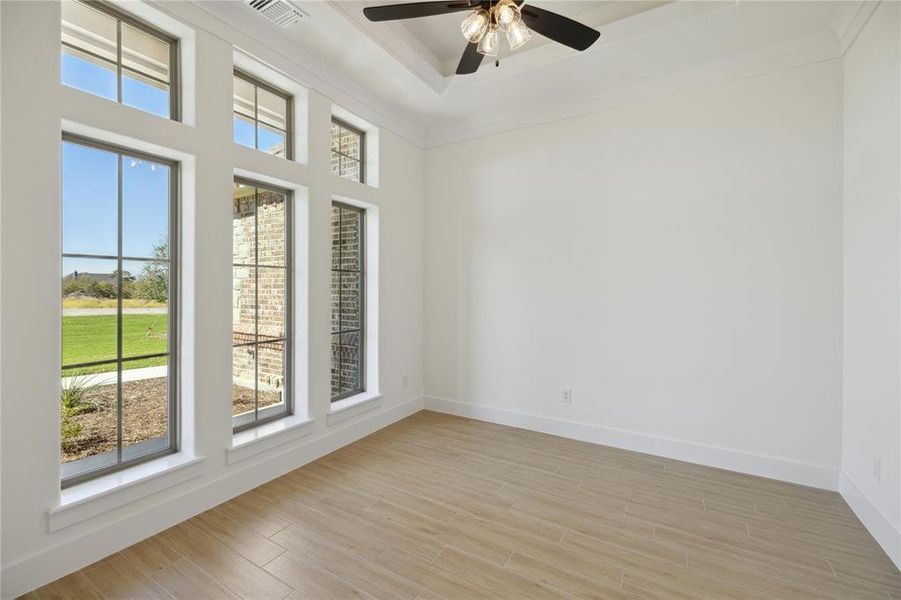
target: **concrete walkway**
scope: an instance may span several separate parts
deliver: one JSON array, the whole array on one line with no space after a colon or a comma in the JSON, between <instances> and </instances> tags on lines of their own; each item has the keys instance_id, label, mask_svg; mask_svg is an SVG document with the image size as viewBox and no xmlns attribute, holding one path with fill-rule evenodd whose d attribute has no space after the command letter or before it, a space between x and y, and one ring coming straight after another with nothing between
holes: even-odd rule
<instances>
[{"instance_id":1,"label":"concrete walkway","mask_svg":"<svg viewBox=\"0 0 901 600\"><path fill-rule=\"evenodd\" d=\"M62 311L63 316L86 316L109 315L116 315L116 308L69 308ZM152 315L165 315L169 310L165 307L157 308L123 308L123 314Z\"/></svg>"},{"instance_id":2,"label":"concrete walkway","mask_svg":"<svg viewBox=\"0 0 901 600\"><path fill-rule=\"evenodd\" d=\"M167 376L168 370L167 365L134 369L127 369L122 371L122 382L128 382L163 377ZM115 384L117 381L116 371L79 376L78 377L84 380L89 386ZM62 386L66 387L75 377L62 378ZM110 365L115 369L115 364Z\"/></svg>"}]
</instances>

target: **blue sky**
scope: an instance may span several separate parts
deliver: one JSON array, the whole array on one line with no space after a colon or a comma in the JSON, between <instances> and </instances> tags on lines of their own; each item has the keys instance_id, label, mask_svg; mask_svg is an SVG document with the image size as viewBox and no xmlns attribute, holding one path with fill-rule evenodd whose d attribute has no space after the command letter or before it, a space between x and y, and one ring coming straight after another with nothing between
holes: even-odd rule
<instances>
[{"instance_id":1,"label":"blue sky","mask_svg":"<svg viewBox=\"0 0 901 600\"><path fill-rule=\"evenodd\" d=\"M235 115L233 119L234 133L234 141L239 144L254 148L254 128L253 123L240 118ZM258 135L259 147L261 150L266 151L276 146L284 147L285 137L282 133L269 130L264 127L260 127Z\"/></svg>"},{"instance_id":2,"label":"blue sky","mask_svg":"<svg viewBox=\"0 0 901 600\"><path fill-rule=\"evenodd\" d=\"M63 251L69 253L117 255L117 155L99 149L68 143L63 143ZM123 156L123 255L153 258L153 246L168 237L169 166ZM64 84L114 100L116 96L116 72L78 58L62 53L62 80ZM168 118L169 112L168 93L124 76L123 81L123 98L131 105ZM86 259L65 259L63 266L63 275L74 271L107 272L116 267L111 262Z\"/></svg>"},{"instance_id":3,"label":"blue sky","mask_svg":"<svg viewBox=\"0 0 901 600\"><path fill-rule=\"evenodd\" d=\"M110 255L117 255L117 155L103 150L66 142L63 146L63 252L70 253ZM152 259L154 245L167 238L168 220L169 167L126 156L122 156L123 168L123 255ZM96 262L83 259L69 259L64 266L64 275L74 270L89 271L98 266Z\"/></svg>"},{"instance_id":4,"label":"blue sky","mask_svg":"<svg viewBox=\"0 0 901 600\"><path fill-rule=\"evenodd\" d=\"M62 51L62 83L66 85L104 97L115 101L117 96L116 83L116 72L112 65L104 67ZM146 84L130 76L128 71L123 71L123 81L122 85L123 103L167 118L170 116L169 92Z\"/></svg>"},{"instance_id":5,"label":"blue sky","mask_svg":"<svg viewBox=\"0 0 901 600\"><path fill-rule=\"evenodd\" d=\"M109 152L66 142L63 146L63 251L67 253L117 255L117 156ZM153 257L153 246L167 237L169 167L126 157L123 161L123 255L135 257ZM62 51L62 84L116 101L116 71ZM131 78L123 71L123 103L168 118L169 114L169 93ZM63 261L63 275L69 274L74 270L90 272L109 272L116 268L113 262L93 259L70 258ZM254 124L234 118L234 142L254 147ZM284 143L284 135L261 127L258 134L260 148L264 150Z\"/></svg>"}]
</instances>

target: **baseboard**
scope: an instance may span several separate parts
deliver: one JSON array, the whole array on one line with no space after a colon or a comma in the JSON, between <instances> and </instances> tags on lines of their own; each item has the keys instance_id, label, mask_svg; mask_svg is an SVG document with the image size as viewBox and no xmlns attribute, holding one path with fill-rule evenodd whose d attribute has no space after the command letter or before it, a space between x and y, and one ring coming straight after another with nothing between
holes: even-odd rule
<instances>
[{"instance_id":1,"label":"baseboard","mask_svg":"<svg viewBox=\"0 0 901 600\"><path fill-rule=\"evenodd\" d=\"M425 396L426 409L520 428L679 460L834 491L838 490L838 468L807 463L647 434L572 421L500 408L435 397Z\"/></svg>"},{"instance_id":2,"label":"baseboard","mask_svg":"<svg viewBox=\"0 0 901 600\"><path fill-rule=\"evenodd\" d=\"M418 397L389 408L377 411L339 428L328 428L321 434L305 439L303 443L286 448L280 447L241 462L239 468L229 468L225 475L179 493L172 487L170 496L143 511L130 514L118 520L70 537L57 545L4 566L0 575L3 599L14 598L75 571L247 491L306 464L421 410L425 399Z\"/></svg>"},{"instance_id":3,"label":"baseboard","mask_svg":"<svg viewBox=\"0 0 901 600\"><path fill-rule=\"evenodd\" d=\"M893 525L846 472L842 470L840 477L839 491L852 510L897 567L901 570L901 531Z\"/></svg>"}]
</instances>

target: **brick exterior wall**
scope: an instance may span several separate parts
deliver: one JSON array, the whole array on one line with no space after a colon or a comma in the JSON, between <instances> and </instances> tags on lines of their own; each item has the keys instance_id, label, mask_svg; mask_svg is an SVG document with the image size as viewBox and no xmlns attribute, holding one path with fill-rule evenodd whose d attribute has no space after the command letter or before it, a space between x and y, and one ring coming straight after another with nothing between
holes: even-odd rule
<instances>
[{"instance_id":1,"label":"brick exterior wall","mask_svg":"<svg viewBox=\"0 0 901 600\"><path fill-rule=\"evenodd\" d=\"M331 222L332 238L331 319L332 323L331 376L332 398L364 388L362 358L363 301L364 281L362 248L363 212L333 205Z\"/></svg>"},{"instance_id":2,"label":"brick exterior wall","mask_svg":"<svg viewBox=\"0 0 901 600\"><path fill-rule=\"evenodd\" d=\"M258 381L260 392L282 390L285 384L284 361L284 342L267 340L286 337L287 273L285 260L286 230L286 210L285 195L259 188L256 200L253 187L240 187L235 189L233 201L233 247L235 264L261 266L233 266L233 333L235 345L253 341L258 326L259 344L252 346L236 346L233 351L233 378L234 384L254 389L255 361L258 360ZM270 400L281 395L265 394ZM260 406L265 404L261 393Z\"/></svg>"}]
</instances>

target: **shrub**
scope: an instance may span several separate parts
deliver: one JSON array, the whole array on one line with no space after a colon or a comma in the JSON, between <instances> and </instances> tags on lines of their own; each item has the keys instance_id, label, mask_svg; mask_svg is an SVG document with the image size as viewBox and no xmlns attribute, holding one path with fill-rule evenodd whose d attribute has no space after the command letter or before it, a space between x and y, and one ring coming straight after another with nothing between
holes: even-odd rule
<instances>
[{"instance_id":1,"label":"shrub","mask_svg":"<svg viewBox=\"0 0 901 600\"><path fill-rule=\"evenodd\" d=\"M72 421L72 415L67 413L65 410L62 412L61 431L62 448L67 452L72 451L73 444L72 444L71 440L79 436L83 430L83 426L79 423Z\"/></svg>"},{"instance_id":2,"label":"shrub","mask_svg":"<svg viewBox=\"0 0 901 600\"><path fill-rule=\"evenodd\" d=\"M89 376L73 376L61 390L61 437L63 449L68 451L71 446L71 440L81 434L83 428L81 424L73 421L73 417L84 413L94 411L97 407L86 399L91 388Z\"/></svg>"},{"instance_id":3,"label":"shrub","mask_svg":"<svg viewBox=\"0 0 901 600\"><path fill-rule=\"evenodd\" d=\"M63 285L63 296L80 295L97 298L116 298L116 285L111 283L99 281L95 279L85 277L67 279Z\"/></svg>"},{"instance_id":4,"label":"shrub","mask_svg":"<svg viewBox=\"0 0 901 600\"><path fill-rule=\"evenodd\" d=\"M90 384L91 376L72 376L67 384L63 386L61 393L61 406L64 411L69 411L73 416L87 412L91 412L97 408L95 404L87 400L87 396L93 386Z\"/></svg>"}]
</instances>

